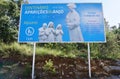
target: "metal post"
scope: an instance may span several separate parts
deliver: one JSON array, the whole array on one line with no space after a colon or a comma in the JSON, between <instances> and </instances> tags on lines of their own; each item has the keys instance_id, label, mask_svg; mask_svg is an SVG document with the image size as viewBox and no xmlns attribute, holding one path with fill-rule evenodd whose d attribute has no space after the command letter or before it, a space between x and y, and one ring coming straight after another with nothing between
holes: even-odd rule
<instances>
[{"instance_id":1,"label":"metal post","mask_svg":"<svg viewBox=\"0 0 120 79\"><path fill-rule=\"evenodd\" d=\"M90 57L90 46L88 42L88 60L89 72L89 76L91 79L91 68Z\"/></svg>"},{"instance_id":2,"label":"metal post","mask_svg":"<svg viewBox=\"0 0 120 79\"><path fill-rule=\"evenodd\" d=\"M34 75L35 63L35 55L36 43L34 43L33 53L33 57L32 68L32 79L34 79Z\"/></svg>"}]
</instances>

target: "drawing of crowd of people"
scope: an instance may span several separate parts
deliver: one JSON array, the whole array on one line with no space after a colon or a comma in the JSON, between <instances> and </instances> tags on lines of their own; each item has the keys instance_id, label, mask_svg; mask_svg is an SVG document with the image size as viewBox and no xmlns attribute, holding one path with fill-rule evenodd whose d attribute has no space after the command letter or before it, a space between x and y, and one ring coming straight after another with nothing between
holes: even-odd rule
<instances>
[{"instance_id":1,"label":"drawing of crowd of people","mask_svg":"<svg viewBox=\"0 0 120 79\"><path fill-rule=\"evenodd\" d=\"M61 23L60 25L59 23L55 29L54 24L51 20L48 24L47 26L47 23L43 23L42 25L43 26L38 29L39 31L39 41L42 42L56 42L54 41L58 42L61 42L62 40L62 38L63 32Z\"/></svg>"}]
</instances>

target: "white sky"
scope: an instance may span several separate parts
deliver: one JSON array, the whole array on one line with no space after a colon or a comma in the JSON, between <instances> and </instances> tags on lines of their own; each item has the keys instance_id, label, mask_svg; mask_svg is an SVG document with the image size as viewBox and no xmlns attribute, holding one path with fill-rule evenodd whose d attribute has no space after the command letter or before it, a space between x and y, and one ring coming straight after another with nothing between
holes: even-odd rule
<instances>
[{"instance_id":1,"label":"white sky","mask_svg":"<svg viewBox=\"0 0 120 79\"><path fill-rule=\"evenodd\" d=\"M117 27L119 22L120 24L120 0L28 0L30 4L31 3L42 3L40 2L45 3L65 3L69 2L84 3L94 3L98 2L103 3L103 12L104 16L109 23L110 26L116 25Z\"/></svg>"}]
</instances>

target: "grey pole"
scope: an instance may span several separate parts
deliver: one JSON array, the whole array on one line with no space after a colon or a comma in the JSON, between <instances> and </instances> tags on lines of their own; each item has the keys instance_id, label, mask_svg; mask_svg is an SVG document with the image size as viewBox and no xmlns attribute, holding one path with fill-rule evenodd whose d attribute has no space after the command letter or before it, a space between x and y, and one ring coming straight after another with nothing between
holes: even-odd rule
<instances>
[{"instance_id":1,"label":"grey pole","mask_svg":"<svg viewBox=\"0 0 120 79\"><path fill-rule=\"evenodd\" d=\"M34 75L35 65L35 55L36 43L34 43L33 53L33 57L32 66L32 79L34 79Z\"/></svg>"},{"instance_id":2,"label":"grey pole","mask_svg":"<svg viewBox=\"0 0 120 79\"><path fill-rule=\"evenodd\" d=\"M88 42L88 62L89 74L90 79L91 77L91 69L90 56L90 44Z\"/></svg>"}]
</instances>

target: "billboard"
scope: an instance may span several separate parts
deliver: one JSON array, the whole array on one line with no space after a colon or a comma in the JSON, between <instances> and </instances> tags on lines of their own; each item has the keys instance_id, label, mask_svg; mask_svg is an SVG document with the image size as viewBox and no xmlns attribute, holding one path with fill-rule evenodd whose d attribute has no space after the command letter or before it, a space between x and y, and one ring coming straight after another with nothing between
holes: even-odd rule
<instances>
[{"instance_id":1,"label":"billboard","mask_svg":"<svg viewBox=\"0 0 120 79\"><path fill-rule=\"evenodd\" d=\"M58 3L60 4L51 3L47 4L45 3L43 4L23 4L21 8L21 14L19 31L19 35L18 42L104 42L106 41L105 37L104 26L104 21L102 8L102 4L100 3Z\"/></svg>"}]
</instances>

